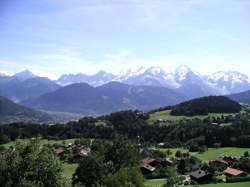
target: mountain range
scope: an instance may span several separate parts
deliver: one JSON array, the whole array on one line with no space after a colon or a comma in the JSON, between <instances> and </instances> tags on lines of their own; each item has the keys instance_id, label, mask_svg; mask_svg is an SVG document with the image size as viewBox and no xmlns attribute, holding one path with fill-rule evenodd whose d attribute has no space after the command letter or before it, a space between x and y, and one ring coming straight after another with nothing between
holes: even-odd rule
<instances>
[{"instance_id":1,"label":"mountain range","mask_svg":"<svg viewBox=\"0 0 250 187\"><path fill-rule=\"evenodd\" d=\"M79 83L83 82L87 83L92 86L99 86L107 83L113 81L115 81L131 85L143 85L165 87L172 89L185 95L191 99L193 98L211 95L223 95L236 93L248 90L250 89L250 78L246 75L242 73L233 71L224 72L222 71L209 75L203 75L197 72L196 72L185 66L181 66L174 69L168 69L161 67L155 67L143 68L143 67L133 70L131 69L121 72L117 75L101 71L94 75L86 75L81 73L75 74L62 75L56 82L61 85L68 85L74 83Z\"/></svg>"},{"instance_id":2,"label":"mountain range","mask_svg":"<svg viewBox=\"0 0 250 187\"><path fill-rule=\"evenodd\" d=\"M1 96L0 97L0 124L8 123L21 122L37 122L41 123L48 122L52 121L52 117L49 115L45 113L37 111L34 110L26 107L21 106Z\"/></svg>"},{"instance_id":3,"label":"mountain range","mask_svg":"<svg viewBox=\"0 0 250 187\"><path fill-rule=\"evenodd\" d=\"M76 113L87 115L96 115L107 114L112 112L130 109L149 110L165 106L170 105L176 104L187 99L186 97L168 88L161 87L145 86L133 86L117 82L111 82L104 85L96 87L93 87L85 83L78 83L67 86L60 88L53 92L45 94L39 97L33 99L29 99L20 103L29 107L50 111L54 111Z\"/></svg>"},{"instance_id":4,"label":"mountain range","mask_svg":"<svg viewBox=\"0 0 250 187\"><path fill-rule=\"evenodd\" d=\"M128 109L150 110L168 105L173 105L190 99L213 95L233 95L232 100L235 93L244 92L250 90L250 80L248 76L239 72L230 71L228 72L218 72L211 75L203 75L185 66L181 66L174 69L169 69L161 67L151 67L125 70L116 75L104 71L100 71L96 74L92 75L88 75L80 73L76 74L64 74L57 80L51 80L46 77L39 77L28 70L9 76L4 74L0 74L0 95L5 97L12 101L19 103L32 108L56 112L65 112L82 114L87 115L92 115L105 114L116 111ZM237 102L245 101L241 97L245 98L245 94L235 95Z\"/></svg>"},{"instance_id":5,"label":"mountain range","mask_svg":"<svg viewBox=\"0 0 250 187\"><path fill-rule=\"evenodd\" d=\"M30 72L30 71L27 70L16 74L12 76L8 76L3 74L0 77L0 96L3 96L13 101L18 102L30 98L37 97L43 94L54 91L60 87L60 86L53 81L49 79L46 77L39 77Z\"/></svg>"},{"instance_id":6,"label":"mountain range","mask_svg":"<svg viewBox=\"0 0 250 187\"><path fill-rule=\"evenodd\" d=\"M229 95L228 97L233 100L240 103L250 104L250 90L247 91L235 94Z\"/></svg>"}]
</instances>

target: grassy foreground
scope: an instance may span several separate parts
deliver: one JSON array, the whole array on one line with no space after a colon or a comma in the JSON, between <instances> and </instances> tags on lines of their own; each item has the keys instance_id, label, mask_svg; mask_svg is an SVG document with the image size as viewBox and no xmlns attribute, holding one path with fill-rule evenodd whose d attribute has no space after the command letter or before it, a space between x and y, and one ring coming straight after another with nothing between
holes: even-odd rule
<instances>
[{"instance_id":1,"label":"grassy foreground","mask_svg":"<svg viewBox=\"0 0 250 187\"><path fill-rule=\"evenodd\" d=\"M200 153L195 152L191 152L190 154L200 159L200 160L207 161L216 157L219 157L225 155L242 156L243 156L244 152L248 151L250 154L250 148L245 148L229 147L225 147L223 148L209 148L208 151L205 152L200 154ZM178 150L182 152L188 152L188 150L183 148L170 148L169 150L173 153L172 154L173 157ZM160 149L163 151L167 151L168 149Z\"/></svg>"},{"instance_id":2,"label":"grassy foreground","mask_svg":"<svg viewBox=\"0 0 250 187\"><path fill-rule=\"evenodd\" d=\"M239 182L237 183L222 183L212 184L198 185L201 187L250 187L250 182ZM145 184L146 187L160 187L164 185L165 181L165 179L157 179L153 180L147 180ZM193 185L186 185L188 186L184 186L187 187L193 187Z\"/></svg>"},{"instance_id":3,"label":"grassy foreground","mask_svg":"<svg viewBox=\"0 0 250 187\"><path fill-rule=\"evenodd\" d=\"M73 142L77 139L73 139L59 140L53 140L41 139L40 142L41 145L50 144L50 145L57 144L61 144L66 143L64 144L75 143ZM0 144L3 146L7 148L11 146L14 146L15 142L15 141L11 142L4 144ZM27 142L30 140L28 139L22 139L19 141Z\"/></svg>"},{"instance_id":4,"label":"grassy foreground","mask_svg":"<svg viewBox=\"0 0 250 187\"><path fill-rule=\"evenodd\" d=\"M66 179L71 179L73 174L74 174L78 166L78 164L72 164L64 163L63 166L63 177L68 178Z\"/></svg>"}]
</instances>

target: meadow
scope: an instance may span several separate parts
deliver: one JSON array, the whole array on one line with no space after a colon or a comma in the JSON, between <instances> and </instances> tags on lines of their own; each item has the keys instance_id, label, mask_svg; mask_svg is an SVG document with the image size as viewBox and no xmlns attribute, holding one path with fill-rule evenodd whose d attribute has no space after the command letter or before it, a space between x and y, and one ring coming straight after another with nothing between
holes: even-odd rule
<instances>
[{"instance_id":1,"label":"meadow","mask_svg":"<svg viewBox=\"0 0 250 187\"><path fill-rule=\"evenodd\" d=\"M223 114L219 113L211 113L207 115L203 115L191 116L192 117L186 116L175 116L170 114L171 112L171 110L165 110L163 111L157 112L150 114L150 115L149 121L155 121L159 119L172 121L176 121L184 119L194 119L196 118L203 119L207 117L218 117L225 116L234 115L236 114L221 113Z\"/></svg>"},{"instance_id":2,"label":"meadow","mask_svg":"<svg viewBox=\"0 0 250 187\"><path fill-rule=\"evenodd\" d=\"M58 144L62 144L66 143L64 144L75 143L73 142L77 139L73 139L59 140L54 140L40 139L40 142L38 142L42 145L45 145L50 144L48 145ZM17 142L16 141L28 142L30 140L28 139L21 139L14 141L4 144L0 144L3 146L7 148L13 146L15 146L13 145Z\"/></svg>"},{"instance_id":3,"label":"meadow","mask_svg":"<svg viewBox=\"0 0 250 187\"><path fill-rule=\"evenodd\" d=\"M250 186L250 182L240 182L236 183L224 183L210 184L198 185L201 187L248 187ZM155 179L151 180L147 180L145 183L145 187L162 187L164 185L165 181L165 179ZM193 187L193 185L186 185L188 186L184 186L187 187Z\"/></svg>"},{"instance_id":4,"label":"meadow","mask_svg":"<svg viewBox=\"0 0 250 187\"><path fill-rule=\"evenodd\" d=\"M226 155L239 156L243 156L244 152L248 151L250 154L250 148L246 148L228 147L225 147L221 148L208 148L208 150L206 152L202 153L194 152L190 152L190 154L200 159L200 160L207 161L216 157L218 157ZM172 154L173 157L178 150L182 152L188 152L188 150L183 148L171 148L169 149L161 149L159 150L166 152L164 151L170 150Z\"/></svg>"}]
</instances>

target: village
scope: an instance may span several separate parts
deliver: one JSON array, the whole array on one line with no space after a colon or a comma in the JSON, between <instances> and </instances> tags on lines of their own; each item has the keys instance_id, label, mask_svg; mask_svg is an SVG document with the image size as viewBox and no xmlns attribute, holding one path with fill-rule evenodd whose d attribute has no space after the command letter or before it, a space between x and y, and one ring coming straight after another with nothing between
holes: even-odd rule
<instances>
[{"instance_id":1,"label":"village","mask_svg":"<svg viewBox=\"0 0 250 187\"><path fill-rule=\"evenodd\" d=\"M143 148L140 143L137 144L138 150L142 158L138 167L141 171L145 179L163 179L167 177L166 173L168 168L172 167L176 168L177 172L177 176L181 179L180 185L202 184L221 183L231 182L250 181L250 176L248 172L240 169L244 163L246 168L245 170L249 170L250 162L249 157L249 153L245 151L244 155L240 156L226 155L214 158L207 161L200 160L189 153L183 153L177 150L174 155L169 153L164 153L155 148L151 149ZM75 143L70 143L66 145L55 145L54 152L60 159L61 161L69 163L77 163L82 159L80 158L88 157L91 153L90 145L91 141L88 144L88 146L81 144L80 141L75 141ZM161 144L157 146L161 146L162 142Z\"/></svg>"}]
</instances>

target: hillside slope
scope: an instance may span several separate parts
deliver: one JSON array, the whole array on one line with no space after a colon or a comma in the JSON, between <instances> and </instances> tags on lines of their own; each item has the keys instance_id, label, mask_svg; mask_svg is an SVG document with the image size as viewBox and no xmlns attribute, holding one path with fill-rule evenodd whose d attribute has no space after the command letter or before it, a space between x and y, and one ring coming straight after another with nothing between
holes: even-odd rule
<instances>
[{"instance_id":1,"label":"hillside slope","mask_svg":"<svg viewBox=\"0 0 250 187\"><path fill-rule=\"evenodd\" d=\"M80 83L67 86L59 89L54 92L46 94L34 99L30 99L22 102L23 105L36 108L50 111L67 112L83 114L88 115L93 115L106 114L117 111L130 109L149 110L163 106L176 104L185 100L185 97L167 88L147 86L132 86L116 82L111 82L109 83L95 88L88 85L84 83Z\"/></svg>"},{"instance_id":2,"label":"hillside slope","mask_svg":"<svg viewBox=\"0 0 250 187\"><path fill-rule=\"evenodd\" d=\"M250 90L248 91L247 91L231 95L228 95L227 97L237 102L241 103L250 104Z\"/></svg>"},{"instance_id":3,"label":"hillside slope","mask_svg":"<svg viewBox=\"0 0 250 187\"><path fill-rule=\"evenodd\" d=\"M48 122L53 119L51 117L51 116L42 112L36 111L32 109L24 107L14 103L11 101L1 96L0 97L0 124L18 122Z\"/></svg>"},{"instance_id":4,"label":"hillside slope","mask_svg":"<svg viewBox=\"0 0 250 187\"><path fill-rule=\"evenodd\" d=\"M190 100L191 101L184 102L173 107L172 108L171 114L174 115L184 115L188 116L201 115L206 115L210 113L235 113L240 111L241 109L241 105L234 101L233 101L226 97L222 96L210 96L208 97L204 97L196 99Z\"/></svg>"}]
</instances>

